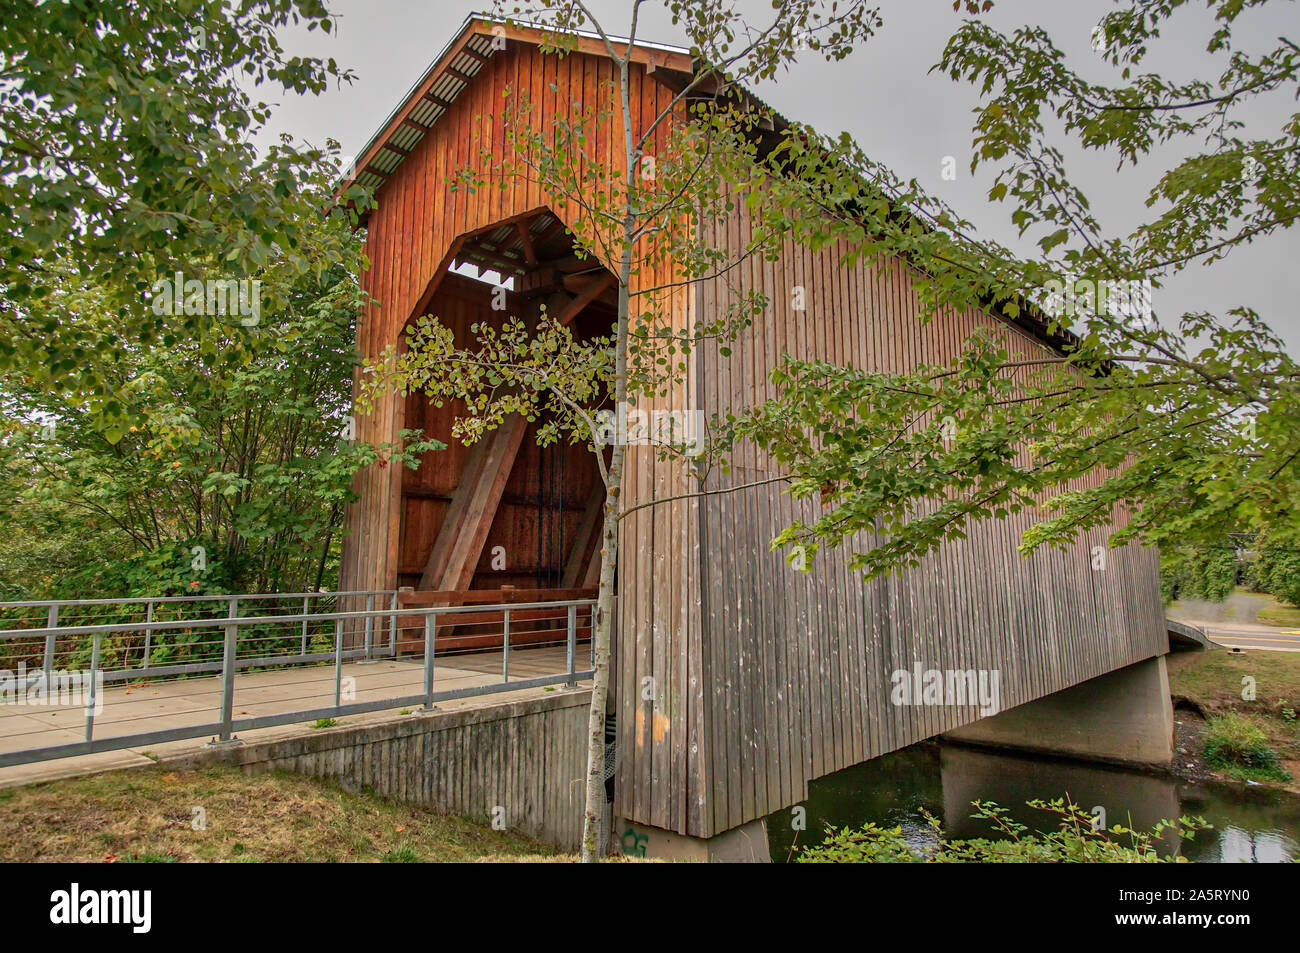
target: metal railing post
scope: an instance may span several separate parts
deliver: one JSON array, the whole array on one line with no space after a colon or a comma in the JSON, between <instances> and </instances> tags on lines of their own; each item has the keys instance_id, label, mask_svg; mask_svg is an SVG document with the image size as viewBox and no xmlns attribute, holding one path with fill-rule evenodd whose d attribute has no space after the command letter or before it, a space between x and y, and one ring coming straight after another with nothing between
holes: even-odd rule
<instances>
[{"instance_id":1,"label":"metal railing post","mask_svg":"<svg viewBox=\"0 0 1300 953\"><path fill-rule=\"evenodd\" d=\"M304 618L301 625L301 655L306 655L308 650L308 631L309 623L308 619ZM303 615L308 616L311 596L305 596L303 600Z\"/></svg>"},{"instance_id":2,"label":"metal railing post","mask_svg":"<svg viewBox=\"0 0 1300 953\"><path fill-rule=\"evenodd\" d=\"M334 684L334 705L337 709L341 702L342 658L343 630L343 619L337 619L335 626L335 661Z\"/></svg>"},{"instance_id":3,"label":"metal railing post","mask_svg":"<svg viewBox=\"0 0 1300 953\"><path fill-rule=\"evenodd\" d=\"M426 700L423 708L427 711L435 710L432 700L434 685L434 658L436 634L436 613L428 613L425 617L425 662L424 689Z\"/></svg>"},{"instance_id":4,"label":"metal railing post","mask_svg":"<svg viewBox=\"0 0 1300 953\"><path fill-rule=\"evenodd\" d=\"M509 674L509 643L510 631L511 611L507 608L504 613L503 648L503 682L508 682Z\"/></svg>"},{"instance_id":5,"label":"metal railing post","mask_svg":"<svg viewBox=\"0 0 1300 953\"><path fill-rule=\"evenodd\" d=\"M222 743L232 742L233 706L235 683L238 623L223 626L224 636L222 674L221 726L218 740ZM229 600L228 618L233 619L238 618L238 597Z\"/></svg>"},{"instance_id":6,"label":"metal railing post","mask_svg":"<svg viewBox=\"0 0 1300 953\"><path fill-rule=\"evenodd\" d=\"M372 656L372 648L374 624L374 617L371 615L366 615L364 625L364 656L366 660L370 660ZM366 595L365 606L365 610L368 614L374 610L374 593Z\"/></svg>"},{"instance_id":7,"label":"metal railing post","mask_svg":"<svg viewBox=\"0 0 1300 953\"><path fill-rule=\"evenodd\" d=\"M85 741L90 742L93 736L93 731L97 693L96 688L96 673L99 667L102 636L97 632L92 638L92 648L89 691L88 703L86 708L85 731ZM51 684L47 682L47 693L51 691Z\"/></svg>"},{"instance_id":8,"label":"metal railing post","mask_svg":"<svg viewBox=\"0 0 1300 953\"><path fill-rule=\"evenodd\" d=\"M50 685L53 672L54 657L56 649L56 639L54 635L47 635L44 642L43 657L43 670L46 688ZM48 607L47 618L47 629L55 629L58 624L58 605L52 605Z\"/></svg>"},{"instance_id":9,"label":"metal railing post","mask_svg":"<svg viewBox=\"0 0 1300 953\"><path fill-rule=\"evenodd\" d=\"M145 637L141 668L148 668L151 653L152 639L152 629L145 629ZM153 623L154 607L154 602L151 600L146 603L146 624Z\"/></svg>"},{"instance_id":10,"label":"metal railing post","mask_svg":"<svg viewBox=\"0 0 1300 953\"><path fill-rule=\"evenodd\" d=\"M566 685L571 688L576 687L575 670L576 626L577 608L576 604L570 604L567 609L566 660L568 678Z\"/></svg>"},{"instance_id":11,"label":"metal railing post","mask_svg":"<svg viewBox=\"0 0 1300 953\"><path fill-rule=\"evenodd\" d=\"M397 611L399 607L398 594L395 589L391 595L390 606L392 614L390 615L389 648L389 653L392 658L396 659L397 655Z\"/></svg>"}]
</instances>

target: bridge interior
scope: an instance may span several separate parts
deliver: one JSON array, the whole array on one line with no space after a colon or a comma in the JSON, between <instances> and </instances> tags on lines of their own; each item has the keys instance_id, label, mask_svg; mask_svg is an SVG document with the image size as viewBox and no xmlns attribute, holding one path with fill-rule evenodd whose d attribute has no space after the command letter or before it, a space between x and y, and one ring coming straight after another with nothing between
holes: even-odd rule
<instances>
[{"instance_id":1,"label":"bridge interior","mask_svg":"<svg viewBox=\"0 0 1300 953\"><path fill-rule=\"evenodd\" d=\"M525 589L536 599L579 598L594 593L599 571L599 531L606 491L589 447L562 440L541 448L536 439L547 419L527 421L517 414L468 447L453 432L454 421L467 413L462 400L438 404L419 392L404 398L404 425L448 445L445 450L429 452L417 470L402 470L399 493L396 586L446 593L446 605L459 603L462 593L491 593L492 601L509 602ZM616 315L613 276L599 264L575 254L572 237L553 214L543 209L459 238L447 270L418 314L428 314L454 331L458 346L472 346L475 323L499 328L507 317L517 317L534 327L544 314L582 339L607 334Z\"/></svg>"}]
</instances>

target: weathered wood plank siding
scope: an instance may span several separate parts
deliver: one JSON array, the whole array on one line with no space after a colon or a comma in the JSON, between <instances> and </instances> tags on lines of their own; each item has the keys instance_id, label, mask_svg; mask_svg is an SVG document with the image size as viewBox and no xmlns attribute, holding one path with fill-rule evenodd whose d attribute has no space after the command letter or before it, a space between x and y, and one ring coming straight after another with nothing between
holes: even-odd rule
<instances>
[{"instance_id":1,"label":"weathered wood plank siding","mask_svg":"<svg viewBox=\"0 0 1300 953\"><path fill-rule=\"evenodd\" d=\"M1105 544L1105 532L1092 531L1067 551L1043 551L1023 559L1015 548L1033 513L978 524L966 539L945 546L916 569L868 583L847 568L845 550L821 552L805 575L768 548L774 534L794 519L816 520L818 505L793 502L775 484L708 497L701 507L704 677L707 690L707 761L712 773L703 835L725 830L802 800L812 779L978 719L977 707L891 705L891 674L898 669L996 670L1003 710L1167 650L1155 552L1133 546L1107 551L1104 571L1092 569L1093 547ZM788 244L780 262L752 264L730 276L741 292L762 287L771 299L768 310L722 359L712 348L702 354L699 378L705 413L747 407L773 394L766 375L785 353L873 370L905 370L922 361L944 363L977 326L997 326L1025 354L1043 351L1043 345L986 313L950 314L923 325L907 267L885 269L880 262L844 267L842 246L814 252ZM729 476L713 471L708 489L747 485L781 472L752 447L741 450ZM717 241L739 250L748 230L741 211L718 227ZM727 293L720 280L700 288L699 313L712 316ZM805 311L794 308L794 287L803 288ZM859 537L851 545L866 548L872 541Z\"/></svg>"},{"instance_id":2,"label":"weathered wood plank siding","mask_svg":"<svg viewBox=\"0 0 1300 953\"><path fill-rule=\"evenodd\" d=\"M415 715L374 725L343 726L283 740L253 743L243 747L210 750L169 760L168 764L191 765L220 761L239 765L247 772L286 770L334 780L350 791L370 790L379 795L491 824L499 812L506 829L520 831L564 850L576 850L581 840L586 717L591 693L579 691L455 712Z\"/></svg>"}]
</instances>

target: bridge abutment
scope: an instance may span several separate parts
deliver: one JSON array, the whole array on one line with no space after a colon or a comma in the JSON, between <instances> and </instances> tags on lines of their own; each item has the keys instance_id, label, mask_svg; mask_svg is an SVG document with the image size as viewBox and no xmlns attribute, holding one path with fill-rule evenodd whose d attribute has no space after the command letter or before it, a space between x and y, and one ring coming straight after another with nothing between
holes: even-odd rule
<instances>
[{"instance_id":1,"label":"bridge abutment","mask_svg":"<svg viewBox=\"0 0 1300 953\"><path fill-rule=\"evenodd\" d=\"M576 851L581 841L587 716L591 691L585 689L462 709L409 714L379 721L296 733L274 740L251 742L241 746L203 749L166 759L166 764L187 768L217 761L235 764L247 773L282 769L333 780L349 791L368 791L403 802L421 805L442 813L465 816L498 829L520 831L563 850Z\"/></svg>"},{"instance_id":2,"label":"bridge abutment","mask_svg":"<svg viewBox=\"0 0 1300 953\"><path fill-rule=\"evenodd\" d=\"M1173 755L1173 715L1165 657L1161 655L1111 672L943 734L945 740L1027 752L1053 754L1107 762L1160 766L1170 765Z\"/></svg>"}]
</instances>

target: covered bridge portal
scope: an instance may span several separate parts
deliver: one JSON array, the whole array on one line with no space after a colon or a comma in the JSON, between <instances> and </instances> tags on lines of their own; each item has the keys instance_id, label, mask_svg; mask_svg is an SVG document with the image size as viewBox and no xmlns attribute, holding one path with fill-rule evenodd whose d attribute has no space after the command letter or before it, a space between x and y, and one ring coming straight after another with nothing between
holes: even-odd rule
<instances>
[{"instance_id":1,"label":"covered bridge portal","mask_svg":"<svg viewBox=\"0 0 1300 953\"><path fill-rule=\"evenodd\" d=\"M891 673L914 669L997 671L1003 711L1167 651L1154 553L1133 546L1109 552L1102 571L1090 557L1105 535L1096 531L1069 550L1019 558L1014 547L1028 515L984 525L906 574L865 584L836 553L820 555L810 573L794 573L767 543L801 508L769 486L640 508L622 522L613 708L618 732L616 815L645 826L705 839L800 801L817 777L980 719L977 704L934 706L891 705ZM455 271L464 263L512 277L508 313L529 317L545 302L584 335L607 332L613 316L610 271L573 255L564 224L573 214L526 179L502 180L483 148L506 149L498 112L505 94L530 97L543 124L572 101L591 105L610 94L616 71L597 40L583 38L568 56L542 54L537 33L471 18L383 127L356 165L358 181L376 188L378 206L368 216L366 288L376 301L358 325L359 350L369 358L402 341L407 324L426 313L458 328L502 314L489 309L491 287ZM455 407L436 408L416 396L385 401L358 423L358 437L379 443L417 426L450 445L413 472L374 465L359 476L345 544L342 589L439 589L444 600L491 596L558 597L594 586L595 528L603 491L591 456L581 449L537 449L533 427L512 421L471 449L449 437ZM705 412L750 406L769 395L767 372L785 352L868 368L897 369L948 358L976 326L997 326L1028 354L1047 345L998 316L972 311L922 325L906 268L843 267L839 247L812 252L791 244L778 262L746 261L731 272L733 283L766 289L772 305L725 357L704 349L680 387L655 406ZM637 48L631 100L634 132L667 105L693 66L685 51L649 45ZM688 492L694 486L679 466L631 445L624 502L627 507ZM680 326L714 312L720 284L663 291ZM776 472L751 448L729 474L711 473L708 490L752 483ZM712 236L720 247L741 248L748 227L741 209ZM472 192L451 188L451 177L468 168L483 174L488 184ZM620 132L597 144L605 156L620 155ZM790 310L794 287L803 288L804 310ZM662 286L665 273L640 278Z\"/></svg>"}]
</instances>

